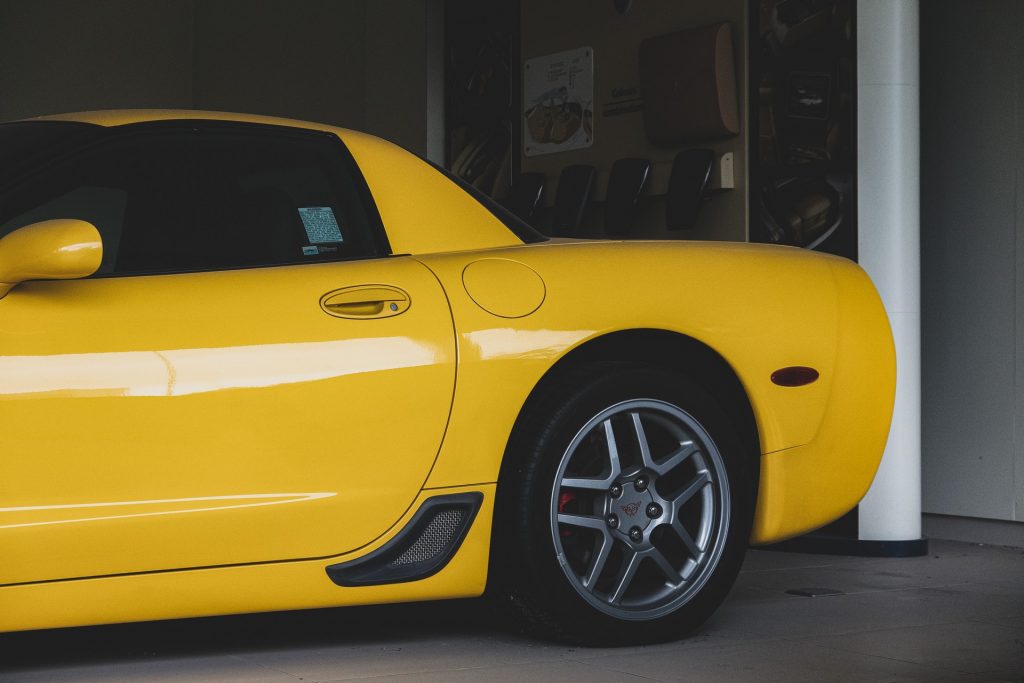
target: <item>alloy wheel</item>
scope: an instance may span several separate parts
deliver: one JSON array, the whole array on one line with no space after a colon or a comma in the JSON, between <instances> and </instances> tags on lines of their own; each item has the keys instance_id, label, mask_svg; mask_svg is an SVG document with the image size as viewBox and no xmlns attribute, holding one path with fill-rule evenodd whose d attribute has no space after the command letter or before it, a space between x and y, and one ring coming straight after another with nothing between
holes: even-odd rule
<instances>
[{"instance_id":1,"label":"alloy wheel","mask_svg":"<svg viewBox=\"0 0 1024 683\"><path fill-rule=\"evenodd\" d=\"M709 434L692 415L665 401L637 398L610 406L587 421L567 447L558 466L551 498L551 531L560 566L575 590L591 605L613 618L647 621L669 614L693 598L712 575L725 545L730 513L729 486L723 457Z\"/></svg>"}]
</instances>

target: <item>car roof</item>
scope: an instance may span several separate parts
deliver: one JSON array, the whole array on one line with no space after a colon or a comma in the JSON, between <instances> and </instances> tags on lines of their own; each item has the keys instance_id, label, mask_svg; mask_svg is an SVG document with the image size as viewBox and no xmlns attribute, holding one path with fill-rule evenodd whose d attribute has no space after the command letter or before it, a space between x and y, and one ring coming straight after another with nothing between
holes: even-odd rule
<instances>
[{"instance_id":1,"label":"car roof","mask_svg":"<svg viewBox=\"0 0 1024 683\"><path fill-rule=\"evenodd\" d=\"M279 117L227 112L200 110L154 109L122 109L87 111L50 115L25 119L29 121L63 121L84 123L108 127L155 121L180 120L212 120L264 124L333 132L346 135L359 134L351 130L326 124Z\"/></svg>"}]
</instances>

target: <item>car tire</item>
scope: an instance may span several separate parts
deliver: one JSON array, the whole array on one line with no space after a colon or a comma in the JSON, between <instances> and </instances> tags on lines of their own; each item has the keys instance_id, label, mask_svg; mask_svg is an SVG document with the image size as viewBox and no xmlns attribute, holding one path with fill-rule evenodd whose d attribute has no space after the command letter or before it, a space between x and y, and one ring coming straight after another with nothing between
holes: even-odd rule
<instances>
[{"instance_id":1,"label":"car tire","mask_svg":"<svg viewBox=\"0 0 1024 683\"><path fill-rule=\"evenodd\" d=\"M593 645L620 645L659 642L683 637L698 628L723 601L738 574L748 542L756 497L759 458L739 437L740 430L713 395L681 372L641 364L595 363L577 366L542 385L521 414L507 449L498 492L491 575L496 595L515 610L532 632L570 642Z\"/></svg>"}]
</instances>

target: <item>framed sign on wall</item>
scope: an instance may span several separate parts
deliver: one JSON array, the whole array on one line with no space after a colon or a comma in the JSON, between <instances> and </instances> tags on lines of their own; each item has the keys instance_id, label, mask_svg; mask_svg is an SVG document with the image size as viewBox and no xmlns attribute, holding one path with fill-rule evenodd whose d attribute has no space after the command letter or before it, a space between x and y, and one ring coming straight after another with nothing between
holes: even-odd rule
<instances>
[{"instance_id":1,"label":"framed sign on wall","mask_svg":"<svg viewBox=\"0 0 1024 683\"><path fill-rule=\"evenodd\" d=\"M575 49L529 59L524 63L523 84L523 140L525 156L533 156L589 147L593 144L593 116L594 94L593 50L589 47Z\"/></svg>"}]
</instances>

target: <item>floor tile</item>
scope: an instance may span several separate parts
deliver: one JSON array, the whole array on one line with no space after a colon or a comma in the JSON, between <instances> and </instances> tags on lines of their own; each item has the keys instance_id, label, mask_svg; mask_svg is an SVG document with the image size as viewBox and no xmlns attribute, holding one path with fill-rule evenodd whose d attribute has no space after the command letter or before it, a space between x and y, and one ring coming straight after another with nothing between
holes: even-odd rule
<instances>
[{"instance_id":1,"label":"floor tile","mask_svg":"<svg viewBox=\"0 0 1024 683\"><path fill-rule=\"evenodd\" d=\"M809 568L801 568L782 571L760 572L742 576L739 584L784 596L787 590L809 587L820 587L833 589L849 594L911 588L937 587L964 582L964 579L938 578L926 577L916 572L902 571L890 566L873 563L858 565L845 565Z\"/></svg>"},{"instance_id":2,"label":"floor tile","mask_svg":"<svg viewBox=\"0 0 1024 683\"><path fill-rule=\"evenodd\" d=\"M994 618L989 619L983 618L978 620L999 625L1024 629L1024 616L1018 616L1020 617Z\"/></svg>"},{"instance_id":3,"label":"floor tile","mask_svg":"<svg viewBox=\"0 0 1024 683\"><path fill-rule=\"evenodd\" d=\"M434 683L466 681L503 682L519 680L527 680L531 683L563 683L567 681L587 681L587 683L613 683L625 681L642 681L651 679L638 675L604 669L584 663L568 661L555 661L522 665L455 669L414 673L373 678L374 683L378 681L390 681ZM354 680L342 678L336 681ZM331 680L322 683L333 683Z\"/></svg>"},{"instance_id":4,"label":"floor tile","mask_svg":"<svg viewBox=\"0 0 1024 683\"><path fill-rule=\"evenodd\" d=\"M977 622L962 622L953 624L935 625L864 632L834 637L812 639L814 644L850 652L874 655L936 667L954 672L979 674L988 672L1017 670L1019 676L1024 677L1024 629Z\"/></svg>"},{"instance_id":5,"label":"floor tile","mask_svg":"<svg viewBox=\"0 0 1024 683\"><path fill-rule=\"evenodd\" d=\"M862 563L866 558L771 551L751 549L747 554L741 574L769 571L775 571L808 568L842 566Z\"/></svg>"},{"instance_id":6,"label":"floor tile","mask_svg":"<svg viewBox=\"0 0 1024 683\"><path fill-rule=\"evenodd\" d=\"M447 637L423 633L414 638L404 638L354 645L339 642L336 646L309 648L295 647L240 654L245 661L307 679L323 680L424 672L551 661L556 662L571 654L575 650L564 645L506 639L499 635Z\"/></svg>"},{"instance_id":7,"label":"floor tile","mask_svg":"<svg viewBox=\"0 0 1024 683\"><path fill-rule=\"evenodd\" d=\"M790 637L839 634L899 627L907 627L1024 615L1024 596L1003 592L997 587L988 587L983 592L958 586L882 591L812 598L787 596L788 600L744 603L736 617L742 621L742 628L765 636Z\"/></svg>"},{"instance_id":8,"label":"floor tile","mask_svg":"<svg viewBox=\"0 0 1024 683\"><path fill-rule=\"evenodd\" d=\"M928 556L918 558L878 558L864 568L885 567L890 571L909 573L918 577L923 581L957 583L961 582L1006 584L1005 588L1024 594L1024 581L1020 577L1024 576L1024 549L1008 548L947 541L931 541Z\"/></svg>"},{"instance_id":9,"label":"floor tile","mask_svg":"<svg viewBox=\"0 0 1024 683\"><path fill-rule=\"evenodd\" d=\"M79 666L66 666L25 668L5 671L0 664L0 681L23 683L48 683L52 682L97 683L120 682L143 683L151 681L201 681L209 683L293 683L300 680L294 676L257 665L244 662L232 656L194 657L185 656L180 658L142 659L134 661L95 663Z\"/></svg>"},{"instance_id":10,"label":"floor tile","mask_svg":"<svg viewBox=\"0 0 1024 683\"><path fill-rule=\"evenodd\" d=\"M833 680L854 681L905 680L936 680L944 675L944 671L918 664L820 647L810 644L770 642L688 652L685 648L653 654L631 655L615 655L587 661L592 665L667 681L728 681L745 680L756 681L775 680L791 682Z\"/></svg>"}]
</instances>

